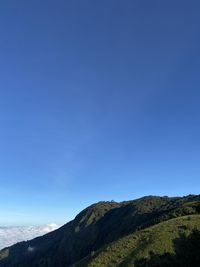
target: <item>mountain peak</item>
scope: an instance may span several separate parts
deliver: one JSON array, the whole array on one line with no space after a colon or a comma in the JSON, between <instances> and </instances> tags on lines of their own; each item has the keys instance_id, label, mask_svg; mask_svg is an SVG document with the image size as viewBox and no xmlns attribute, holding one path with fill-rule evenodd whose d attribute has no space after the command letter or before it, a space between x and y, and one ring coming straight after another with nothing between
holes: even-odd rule
<instances>
[{"instance_id":1,"label":"mountain peak","mask_svg":"<svg viewBox=\"0 0 200 267\"><path fill-rule=\"evenodd\" d=\"M133 255L136 248L139 250L143 247L141 242L147 242L146 246L151 249L149 241L151 234L155 239L154 244L159 239L166 251L172 251L172 246L173 238L177 237L187 231L191 232L194 227L200 229L200 196L190 196L183 197L171 197L147 196L139 199L121 202L107 201L101 201L88 207L78 214L75 219L56 230L45 235L26 242L17 244L0 252L0 267L71 267L72 265L83 267L93 266L98 267L117 266L127 259L128 255ZM48 227L52 230L56 226L51 223ZM170 229L168 233L162 232L166 229ZM93 264L93 258L98 260L94 260L95 264ZM107 260L111 257L111 262ZM101 258L97 257L101 254ZM30 254L30 247L32 249Z\"/></svg>"}]
</instances>

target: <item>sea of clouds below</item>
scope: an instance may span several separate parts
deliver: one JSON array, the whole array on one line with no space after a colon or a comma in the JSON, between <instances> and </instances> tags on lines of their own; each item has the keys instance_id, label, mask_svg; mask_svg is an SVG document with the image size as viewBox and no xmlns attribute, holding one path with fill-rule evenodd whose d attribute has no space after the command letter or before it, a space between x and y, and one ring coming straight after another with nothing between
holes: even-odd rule
<instances>
[{"instance_id":1,"label":"sea of clouds below","mask_svg":"<svg viewBox=\"0 0 200 267\"><path fill-rule=\"evenodd\" d=\"M49 224L41 226L34 226L24 227L26 226L20 227L0 227L0 249L10 246L18 242L23 241L29 240L34 238L45 234L57 229L58 227L59 226L53 223L51 224Z\"/></svg>"}]
</instances>

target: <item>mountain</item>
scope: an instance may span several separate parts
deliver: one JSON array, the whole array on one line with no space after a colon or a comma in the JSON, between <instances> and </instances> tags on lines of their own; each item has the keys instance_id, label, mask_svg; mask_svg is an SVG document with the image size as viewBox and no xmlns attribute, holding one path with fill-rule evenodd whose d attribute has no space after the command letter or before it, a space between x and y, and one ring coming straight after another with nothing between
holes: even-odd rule
<instances>
[{"instance_id":1,"label":"mountain","mask_svg":"<svg viewBox=\"0 0 200 267\"><path fill-rule=\"evenodd\" d=\"M39 226L31 226L27 227L23 226L15 227L0 227L0 249L10 246L18 242L23 241L29 240L35 238L35 237L43 235L52 231L58 228L58 225L57 225L53 223L51 224L50 224Z\"/></svg>"},{"instance_id":2,"label":"mountain","mask_svg":"<svg viewBox=\"0 0 200 267\"><path fill-rule=\"evenodd\" d=\"M105 266L113 267L118 266L124 266L131 267L139 260L148 258L149 254L162 255L168 253L174 254L174 245L173 240L178 240L178 238L186 233L188 234L192 234L194 229L200 229L200 215L191 215L190 217L186 216L169 220L148 228L134 233L126 236L105 246L101 249L96 252L91 253L90 255L79 262L74 264L73 267L82 267L86 266L90 267ZM200 250L200 242L198 247ZM140 266L139 264L134 266ZM197 267L196 265L192 265L193 266ZM198 254L200 251L198 249ZM168 265L171 267L173 265ZM181 265L182 267L185 265Z\"/></svg>"},{"instance_id":3,"label":"mountain","mask_svg":"<svg viewBox=\"0 0 200 267\"><path fill-rule=\"evenodd\" d=\"M22 242L0 251L0 267L90 267L135 266L142 266L140 262L145 262L145 266L149 266L147 259L154 261L154 254L160 259L163 254L173 259L172 255L176 254L176 250L175 241L184 237L192 236L194 230L200 230L200 195L191 195L184 197L175 197L171 198L167 197L149 196L130 201L119 202L100 202L92 205L85 209L75 217L75 219L58 229L41 237L38 237L30 241Z\"/></svg>"}]
</instances>

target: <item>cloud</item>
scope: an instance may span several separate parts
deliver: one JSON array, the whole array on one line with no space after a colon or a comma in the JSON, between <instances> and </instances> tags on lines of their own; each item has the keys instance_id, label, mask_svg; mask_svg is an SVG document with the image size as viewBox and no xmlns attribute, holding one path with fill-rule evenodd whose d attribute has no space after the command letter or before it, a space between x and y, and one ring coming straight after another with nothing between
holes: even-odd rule
<instances>
[{"instance_id":1,"label":"cloud","mask_svg":"<svg viewBox=\"0 0 200 267\"><path fill-rule=\"evenodd\" d=\"M35 248L30 246L29 246L27 250L29 253L30 253L34 252Z\"/></svg>"},{"instance_id":2,"label":"cloud","mask_svg":"<svg viewBox=\"0 0 200 267\"><path fill-rule=\"evenodd\" d=\"M0 227L0 249L10 246L18 242L29 240L35 238L35 237L43 235L57 229L59 226L53 223L51 224L49 224L41 226L18 227ZM28 251L31 252L35 249L31 247L32 248L28 248Z\"/></svg>"}]
</instances>

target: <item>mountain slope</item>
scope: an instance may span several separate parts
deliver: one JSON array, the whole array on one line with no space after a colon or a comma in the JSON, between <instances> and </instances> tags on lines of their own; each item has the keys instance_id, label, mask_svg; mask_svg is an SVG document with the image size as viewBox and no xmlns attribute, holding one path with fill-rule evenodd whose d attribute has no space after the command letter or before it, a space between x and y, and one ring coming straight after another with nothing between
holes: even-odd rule
<instances>
[{"instance_id":1,"label":"mountain slope","mask_svg":"<svg viewBox=\"0 0 200 267\"><path fill-rule=\"evenodd\" d=\"M131 201L121 202L100 202L87 208L77 215L75 219L53 232L46 235L27 242L22 242L6 249L0 251L0 267L68 267L80 261L85 258L109 244L116 241L122 240L131 234L135 234L138 231L171 219L192 214L198 214L200 211L200 196L196 196L190 195L190 196L179 198L158 197L150 196Z\"/></svg>"},{"instance_id":2,"label":"mountain slope","mask_svg":"<svg viewBox=\"0 0 200 267\"><path fill-rule=\"evenodd\" d=\"M173 240L179 238L182 234L190 235L194 229L200 230L200 215L191 215L177 218L166 221L129 235L118 240L93 253L88 257L73 265L73 267L102 267L100 266L109 267L124 266L128 267L132 267L135 261L144 258L148 258L150 253L161 255L165 253L174 253L174 249Z\"/></svg>"}]
</instances>

